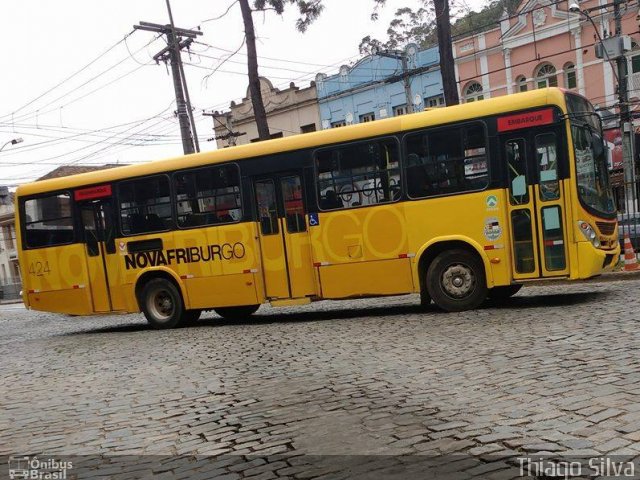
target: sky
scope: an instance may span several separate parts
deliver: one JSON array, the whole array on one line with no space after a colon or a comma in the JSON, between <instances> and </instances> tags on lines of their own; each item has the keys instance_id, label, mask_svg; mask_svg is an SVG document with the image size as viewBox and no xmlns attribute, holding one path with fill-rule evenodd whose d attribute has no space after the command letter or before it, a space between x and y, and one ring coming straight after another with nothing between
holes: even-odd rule
<instances>
[{"instance_id":1,"label":"sky","mask_svg":"<svg viewBox=\"0 0 640 480\"><path fill-rule=\"evenodd\" d=\"M143 21L168 24L166 0L22 0L18 2L4 2L0 28L6 40L0 82L0 147L15 138L23 138L23 143L5 146L0 153L0 184L12 187L35 179L62 165L131 164L182 155L179 126L175 116L175 96L169 68L163 64L157 65L151 58L167 44L151 32L133 30L133 25ZM366 34L382 39L395 10L403 6L418 7L418 0L388 0L377 22L370 21L373 0L324 0L325 8L320 18L303 34L295 29L295 8L290 7L281 18L272 12L254 14L260 75L269 78L276 88L285 88L292 82L304 89L319 72L336 74L341 65L351 65L359 59L358 44ZM227 110L231 101L239 101L247 95L246 52L243 46L243 30L239 6L232 0L171 0L175 26L190 29L200 28L203 33L183 58L201 151L214 150L212 119L202 115L202 111ZM479 9L484 0L466 1L470 8Z\"/></svg>"}]
</instances>

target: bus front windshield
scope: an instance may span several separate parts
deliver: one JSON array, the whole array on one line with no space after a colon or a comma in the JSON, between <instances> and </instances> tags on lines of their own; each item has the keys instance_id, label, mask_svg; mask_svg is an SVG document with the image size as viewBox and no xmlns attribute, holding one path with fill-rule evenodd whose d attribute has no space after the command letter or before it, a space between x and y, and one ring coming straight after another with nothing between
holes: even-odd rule
<instances>
[{"instance_id":1,"label":"bus front windshield","mask_svg":"<svg viewBox=\"0 0 640 480\"><path fill-rule=\"evenodd\" d=\"M615 213L615 205L609 180L607 156L607 152L604 146L600 121L593 107L586 99L573 95L567 95L567 104L571 126L576 166L576 178L579 196L583 204L597 213L609 216Z\"/></svg>"}]
</instances>

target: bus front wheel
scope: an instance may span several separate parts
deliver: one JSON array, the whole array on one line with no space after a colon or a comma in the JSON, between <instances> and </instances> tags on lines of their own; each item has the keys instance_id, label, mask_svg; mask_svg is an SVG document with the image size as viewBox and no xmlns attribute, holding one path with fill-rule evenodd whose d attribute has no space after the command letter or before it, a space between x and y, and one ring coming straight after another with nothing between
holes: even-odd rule
<instances>
[{"instance_id":1,"label":"bus front wheel","mask_svg":"<svg viewBox=\"0 0 640 480\"><path fill-rule=\"evenodd\" d=\"M158 329L163 329L174 328L180 325L185 312L183 301L178 288L169 280L162 278L154 278L147 282L144 286L141 293L141 308L147 320L152 327Z\"/></svg>"},{"instance_id":2,"label":"bus front wheel","mask_svg":"<svg viewBox=\"0 0 640 480\"><path fill-rule=\"evenodd\" d=\"M192 310L184 310L183 317L181 322L181 326L192 326L196 324L200 318L202 311L198 309Z\"/></svg>"},{"instance_id":3,"label":"bus front wheel","mask_svg":"<svg viewBox=\"0 0 640 480\"><path fill-rule=\"evenodd\" d=\"M259 309L260 305L247 305L245 306L227 307L223 307L215 308L214 311L223 318L229 320L241 320L253 314Z\"/></svg>"},{"instance_id":4,"label":"bus front wheel","mask_svg":"<svg viewBox=\"0 0 640 480\"><path fill-rule=\"evenodd\" d=\"M437 306L446 311L451 312L469 310L477 307L487 298L487 291L484 266L480 258L468 251L457 249L442 252L436 257L427 270L427 288L429 294Z\"/></svg>"}]
</instances>

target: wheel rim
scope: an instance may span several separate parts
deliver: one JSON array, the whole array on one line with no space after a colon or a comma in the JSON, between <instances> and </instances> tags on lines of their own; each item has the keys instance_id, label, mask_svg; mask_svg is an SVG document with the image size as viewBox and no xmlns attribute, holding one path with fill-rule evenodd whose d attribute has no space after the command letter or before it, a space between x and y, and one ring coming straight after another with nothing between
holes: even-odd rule
<instances>
[{"instance_id":1,"label":"wheel rim","mask_svg":"<svg viewBox=\"0 0 640 480\"><path fill-rule=\"evenodd\" d=\"M173 315L175 310L175 306L173 298L170 293L170 292L164 289L156 289L149 296L147 302L148 311L154 316L157 321L164 322L170 319Z\"/></svg>"},{"instance_id":2,"label":"wheel rim","mask_svg":"<svg viewBox=\"0 0 640 480\"><path fill-rule=\"evenodd\" d=\"M460 299L468 296L474 291L476 280L472 269L466 265L462 264L454 264L447 267L443 273L441 283L444 293L453 298Z\"/></svg>"}]
</instances>

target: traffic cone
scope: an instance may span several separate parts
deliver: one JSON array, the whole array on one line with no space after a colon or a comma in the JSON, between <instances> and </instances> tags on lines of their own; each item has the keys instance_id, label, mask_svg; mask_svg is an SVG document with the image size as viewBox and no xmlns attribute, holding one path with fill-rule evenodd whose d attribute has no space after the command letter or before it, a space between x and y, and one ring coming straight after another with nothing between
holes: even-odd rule
<instances>
[{"instance_id":1,"label":"traffic cone","mask_svg":"<svg viewBox=\"0 0 640 480\"><path fill-rule=\"evenodd\" d=\"M624 233L624 271L633 271L638 270L639 266L635 252L630 240L628 233Z\"/></svg>"}]
</instances>

